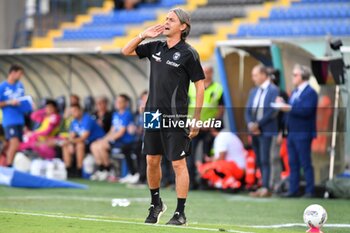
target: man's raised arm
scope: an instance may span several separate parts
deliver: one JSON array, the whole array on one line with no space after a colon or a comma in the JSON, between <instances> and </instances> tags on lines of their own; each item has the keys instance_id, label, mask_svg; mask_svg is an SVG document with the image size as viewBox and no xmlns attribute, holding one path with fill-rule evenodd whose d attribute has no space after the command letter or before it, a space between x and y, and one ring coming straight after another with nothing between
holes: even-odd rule
<instances>
[{"instance_id":1,"label":"man's raised arm","mask_svg":"<svg viewBox=\"0 0 350 233\"><path fill-rule=\"evenodd\" d=\"M134 38L126 45L122 48L122 54L127 56L136 55L136 51L135 51L137 47L144 39L149 38L155 38L164 32L164 25L160 24L157 25L153 26L148 28L143 32L138 35L138 36Z\"/></svg>"}]
</instances>

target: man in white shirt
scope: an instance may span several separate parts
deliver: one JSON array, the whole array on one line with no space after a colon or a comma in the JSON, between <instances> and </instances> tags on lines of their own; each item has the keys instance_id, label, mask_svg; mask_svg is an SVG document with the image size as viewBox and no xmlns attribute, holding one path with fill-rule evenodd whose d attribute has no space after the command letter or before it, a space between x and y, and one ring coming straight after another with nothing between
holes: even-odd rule
<instances>
[{"instance_id":1,"label":"man in white shirt","mask_svg":"<svg viewBox=\"0 0 350 233\"><path fill-rule=\"evenodd\" d=\"M215 138L214 143L214 157L205 159L209 162L202 164L198 164L198 169L203 179L207 180L209 185L219 188L239 188L241 185L240 181L244 175L244 171L246 164L246 152L242 143L238 137L231 132L225 131L220 131L220 129L212 129L212 133Z\"/></svg>"}]
</instances>

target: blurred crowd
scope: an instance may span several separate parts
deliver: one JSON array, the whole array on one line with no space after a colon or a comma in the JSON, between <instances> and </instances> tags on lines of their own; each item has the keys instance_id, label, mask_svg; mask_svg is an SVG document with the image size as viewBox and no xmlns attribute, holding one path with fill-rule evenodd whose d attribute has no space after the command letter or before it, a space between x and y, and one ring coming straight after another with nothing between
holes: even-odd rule
<instances>
[{"instance_id":1,"label":"blurred crowd","mask_svg":"<svg viewBox=\"0 0 350 233\"><path fill-rule=\"evenodd\" d=\"M313 169L311 159L311 142L316 134L316 122L317 94L308 84L311 73L307 67L296 65L293 71L293 84L297 87L288 99L288 94L279 88L279 74L276 70L259 65L252 70L252 80L255 85L250 92L245 111L245 119L248 131L249 145L244 146L241 139L223 126L219 128L201 128L199 134L191 143L192 156L186 157L190 178L190 189L211 189L238 190L244 187L253 191L251 197L269 197L274 192L281 192L281 184L285 184L288 189L287 197L299 196L300 167L304 169L304 175L307 183L305 195L311 198L314 194ZM64 96L53 99L44 99L36 111L23 104L27 101L23 86L20 81L24 71L22 67L14 65L10 68L7 80L0 84L0 106L2 110L2 134L6 140L3 139L0 165L14 166L16 152L20 151L30 158L39 158L43 160L62 159L69 177L83 177L99 181L118 181L122 183L146 184L146 156L142 154L142 144L144 129L143 115L148 95L147 91L142 92L136 102L136 112L131 109L132 98L125 94L119 94L112 103L106 96L95 97L89 96L82 99L77 95L71 94L67 103ZM205 76L205 91L201 120L205 121L212 118L224 121L225 109L222 86L213 80L214 71L212 65L206 64L203 68ZM162 164L162 187L171 186L175 183L171 163L164 158ZM189 88L189 115L195 103L196 93L192 83ZM279 108L270 107L279 102ZM284 182L289 176L289 183Z\"/></svg>"},{"instance_id":2,"label":"blurred crowd","mask_svg":"<svg viewBox=\"0 0 350 233\"><path fill-rule=\"evenodd\" d=\"M28 109L24 112L22 99L26 98L23 86L20 81L24 71L22 67L15 65L10 68L8 78L0 87L2 95L0 99L2 110L2 156L1 165L16 166L15 162L16 152L21 152L31 159L51 160L55 158L61 159L64 163L69 177L84 177L84 162L89 156L93 156L94 166L92 174L88 174L92 180L108 180L115 181L119 176L118 170L112 166L111 158L115 157L125 159L130 174L120 180L135 183L139 181L143 183L146 181L145 172L145 156L141 156L141 152L143 128L142 116L147 94L145 90L137 101L138 105L136 113L131 111L131 98L125 94L119 94L111 104L107 97L101 96L95 98L90 96L86 97L82 101L78 95L71 94L67 103L64 96L53 99L46 99L42 100L37 110Z\"/></svg>"}]
</instances>

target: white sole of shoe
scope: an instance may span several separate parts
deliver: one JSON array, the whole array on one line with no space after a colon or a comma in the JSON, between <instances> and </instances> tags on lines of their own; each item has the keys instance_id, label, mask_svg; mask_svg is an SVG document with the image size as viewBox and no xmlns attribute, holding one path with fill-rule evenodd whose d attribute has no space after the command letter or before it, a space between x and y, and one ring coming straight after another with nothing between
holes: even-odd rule
<instances>
[{"instance_id":1,"label":"white sole of shoe","mask_svg":"<svg viewBox=\"0 0 350 233\"><path fill-rule=\"evenodd\" d=\"M157 218L157 222L154 224L158 224L161 216L164 214L167 209L167 207L163 202L163 209L159 214Z\"/></svg>"}]
</instances>

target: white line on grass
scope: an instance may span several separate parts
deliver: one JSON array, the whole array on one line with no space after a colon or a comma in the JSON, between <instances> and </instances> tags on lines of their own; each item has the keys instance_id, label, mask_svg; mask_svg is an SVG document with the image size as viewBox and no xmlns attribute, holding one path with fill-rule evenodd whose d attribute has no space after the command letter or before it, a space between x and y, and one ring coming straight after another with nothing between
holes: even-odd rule
<instances>
[{"instance_id":1,"label":"white line on grass","mask_svg":"<svg viewBox=\"0 0 350 233\"><path fill-rule=\"evenodd\" d=\"M59 200L78 201L105 202L109 202L113 199L115 198L122 199L128 199L129 201L138 202L147 202L151 199L144 197L134 197L130 198L118 197L97 197L77 196L63 196L57 195L53 196L47 195L49 196L39 195L37 196L18 196L2 197L2 199L13 200L54 200L58 199Z\"/></svg>"},{"instance_id":2,"label":"white line on grass","mask_svg":"<svg viewBox=\"0 0 350 233\"><path fill-rule=\"evenodd\" d=\"M166 225L157 224L155 225L147 224L143 223L126 221L116 220L102 219L83 217L79 217L63 215L45 214L36 213L24 212L10 211L6 211L0 210L0 213L6 214L10 214L25 215L30 216L47 217L54 218L71 219L83 221L103 222L114 223L126 224L135 225L139 225L155 227L174 228L179 228L178 226ZM220 231L236 233L252 233L254 232L236 231L238 230L224 229L209 228L199 227L193 227L187 226L182 228L187 229L205 231Z\"/></svg>"},{"instance_id":3,"label":"white line on grass","mask_svg":"<svg viewBox=\"0 0 350 233\"><path fill-rule=\"evenodd\" d=\"M57 200L77 201L81 201L102 202L109 202L113 199L115 198L122 199L127 199L134 202L148 202L150 201L149 197L130 197L132 198L124 197L99 197L79 196L75 196L53 195L34 195L32 196L13 196L3 197L0 199L15 200L54 200L59 199ZM256 198L241 196L227 196L226 199L230 201L236 201L240 202L244 201L255 202L269 202L274 201L273 199L263 198L258 199Z\"/></svg>"},{"instance_id":4,"label":"white line on grass","mask_svg":"<svg viewBox=\"0 0 350 233\"><path fill-rule=\"evenodd\" d=\"M289 224L285 224L267 225L255 225L251 226L249 225L240 225L239 227L255 228L266 229L270 229L275 228L273 229L280 228L298 227L305 227L306 225L307 224L297 223L287 223ZM350 224L325 224L324 227L335 228L350 228Z\"/></svg>"},{"instance_id":5,"label":"white line on grass","mask_svg":"<svg viewBox=\"0 0 350 233\"><path fill-rule=\"evenodd\" d=\"M273 202L278 200L279 199L265 198L257 198L246 196L240 195L236 195L232 196L232 195L229 196L230 195L226 196L226 199L229 201L246 202Z\"/></svg>"}]
</instances>

